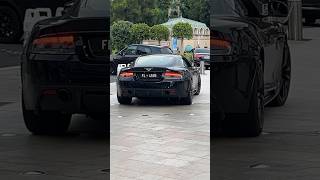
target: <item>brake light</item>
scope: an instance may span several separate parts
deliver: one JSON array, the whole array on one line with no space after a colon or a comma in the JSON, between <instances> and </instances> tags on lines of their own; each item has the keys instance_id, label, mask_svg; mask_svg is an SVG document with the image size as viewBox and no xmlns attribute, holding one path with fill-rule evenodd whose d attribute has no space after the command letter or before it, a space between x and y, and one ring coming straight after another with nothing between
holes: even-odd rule
<instances>
[{"instance_id":1,"label":"brake light","mask_svg":"<svg viewBox=\"0 0 320 180\"><path fill-rule=\"evenodd\" d=\"M41 53L54 53L56 54L73 53L75 48L75 37L72 35L68 35L70 34L66 35L56 35L40 37L36 39L33 40L32 45L32 52Z\"/></svg>"},{"instance_id":2,"label":"brake light","mask_svg":"<svg viewBox=\"0 0 320 180\"><path fill-rule=\"evenodd\" d=\"M204 55L199 54L195 54L194 60L195 59L197 60L204 57Z\"/></svg>"},{"instance_id":3,"label":"brake light","mask_svg":"<svg viewBox=\"0 0 320 180\"><path fill-rule=\"evenodd\" d=\"M164 76L165 79L181 79L183 76L181 72L171 71L166 71L163 76Z\"/></svg>"},{"instance_id":4,"label":"brake light","mask_svg":"<svg viewBox=\"0 0 320 180\"><path fill-rule=\"evenodd\" d=\"M126 78L131 77L135 76L133 75L135 74L131 71L124 71L120 72L119 76L122 77Z\"/></svg>"},{"instance_id":5,"label":"brake light","mask_svg":"<svg viewBox=\"0 0 320 180\"><path fill-rule=\"evenodd\" d=\"M210 46L215 48L224 49L230 49L231 47L231 43L229 41L221 39L214 39L214 38L210 40Z\"/></svg>"}]
</instances>

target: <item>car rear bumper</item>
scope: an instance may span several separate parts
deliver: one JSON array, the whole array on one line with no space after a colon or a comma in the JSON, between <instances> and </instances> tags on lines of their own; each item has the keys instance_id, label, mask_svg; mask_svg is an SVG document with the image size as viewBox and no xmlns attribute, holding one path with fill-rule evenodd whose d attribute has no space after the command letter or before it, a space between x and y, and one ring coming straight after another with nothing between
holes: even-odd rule
<instances>
[{"instance_id":1,"label":"car rear bumper","mask_svg":"<svg viewBox=\"0 0 320 180\"><path fill-rule=\"evenodd\" d=\"M132 82L124 81L118 81L117 86L117 91L119 96L130 97L156 97L161 98L180 97L187 97L189 93L188 93L190 90L189 81L182 81L160 82L142 82L130 81Z\"/></svg>"},{"instance_id":2,"label":"car rear bumper","mask_svg":"<svg viewBox=\"0 0 320 180\"><path fill-rule=\"evenodd\" d=\"M54 85L56 86L51 86L45 85L47 86L40 86L36 92L35 90L33 97L35 98L28 103L33 102L34 105L32 109L40 110L59 111L69 113L82 113L87 114L96 112L100 112L102 113L107 111L109 100L109 93L107 87L99 86L60 86ZM32 107L32 105L29 104L29 107Z\"/></svg>"}]
</instances>

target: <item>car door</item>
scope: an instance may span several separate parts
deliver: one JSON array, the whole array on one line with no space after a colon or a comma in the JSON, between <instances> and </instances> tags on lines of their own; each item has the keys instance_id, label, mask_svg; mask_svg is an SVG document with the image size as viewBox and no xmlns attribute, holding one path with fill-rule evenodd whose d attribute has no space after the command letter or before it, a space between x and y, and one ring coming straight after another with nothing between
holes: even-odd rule
<instances>
[{"instance_id":1,"label":"car door","mask_svg":"<svg viewBox=\"0 0 320 180\"><path fill-rule=\"evenodd\" d=\"M114 63L118 66L124 67L128 67L131 62L132 62L138 57L137 52L137 46L135 45L131 45L126 48L120 51L114 58Z\"/></svg>"},{"instance_id":2,"label":"car door","mask_svg":"<svg viewBox=\"0 0 320 180\"><path fill-rule=\"evenodd\" d=\"M199 69L194 66L193 65L190 61L183 57L183 59L185 66L190 72L192 77L191 76L192 86L192 90L196 90L198 85L199 71Z\"/></svg>"}]
</instances>

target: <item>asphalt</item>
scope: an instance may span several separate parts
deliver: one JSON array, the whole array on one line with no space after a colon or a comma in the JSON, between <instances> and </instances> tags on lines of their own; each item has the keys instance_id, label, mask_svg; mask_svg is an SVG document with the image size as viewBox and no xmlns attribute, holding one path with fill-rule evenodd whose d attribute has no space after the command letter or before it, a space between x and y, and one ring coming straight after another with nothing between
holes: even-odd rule
<instances>
[{"instance_id":1,"label":"asphalt","mask_svg":"<svg viewBox=\"0 0 320 180\"><path fill-rule=\"evenodd\" d=\"M264 132L259 138L237 138L219 137L211 138L211 146L212 150L211 157L211 175L213 179L220 180L288 180L292 179L297 180L318 180L320 175L320 123L319 118L320 96L320 80L319 82L320 72L319 50L320 42L320 28L311 28L309 27L304 29L304 41L295 42L291 41L290 45L292 60L292 83L289 97L285 106L273 108L269 107L265 109L265 125Z\"/></svg>"}]
</instances>

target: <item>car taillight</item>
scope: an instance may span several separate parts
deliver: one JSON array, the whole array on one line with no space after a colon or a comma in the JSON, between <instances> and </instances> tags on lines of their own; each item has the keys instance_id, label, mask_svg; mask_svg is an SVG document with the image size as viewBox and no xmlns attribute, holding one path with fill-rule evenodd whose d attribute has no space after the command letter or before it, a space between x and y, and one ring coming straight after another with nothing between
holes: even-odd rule
<instances>
[{"instance_id":1,"label":"car taillight","mask_svg":"<svg viewBox=\"0 0 320 180\"><path fill-rule=\"evenodd\" d=\"M70 34L66 35L53 35L40 37L33 40L32 45L32 52L35 53L54 54L73 54L75 51L75 37L72 35L68 35Z\"/></svg>"},{"instance_id":2,"label":"car taillight","mask_svg":"<svg viewBox=\"0 0 320 180\"><path fill-rule=\"evenodd\" d=\"M183 76L181 72L173 71L166 71L163 75L164 78L167 79L181 79Z\"/></svg>"},{"instance_id":3,"label":"car taillight","mask_svg":"<svg viewBox=\"0 0 320 180\"><path fill-rule=\"evenodd\" d=\"M119 75L121 77L128 78L129 77L133 77L134 75L135 74L131 71L121 71Z\"/></svg>"},{"instance_id":4,"label":"car taillight","mask_svg":"<svg viewBox=\"0 0 320 180\"><path fill-rule=\"evenodd\" d=\"M223 39L213 38L210 40L210 44L213 56L214 55L227 55L231 53L232 45L230 41Z\"/></svg>"},{"instance_id":5,"label":"car taillight","mask_svg":"<svg viewBox=\"0 0 320 180\"><path fill-rule=\"evenodd\" d=\"M199 54L195 54L194 60L195 59L197 60L204 57L204 55Z\"/></svg>"}]
</instances>

